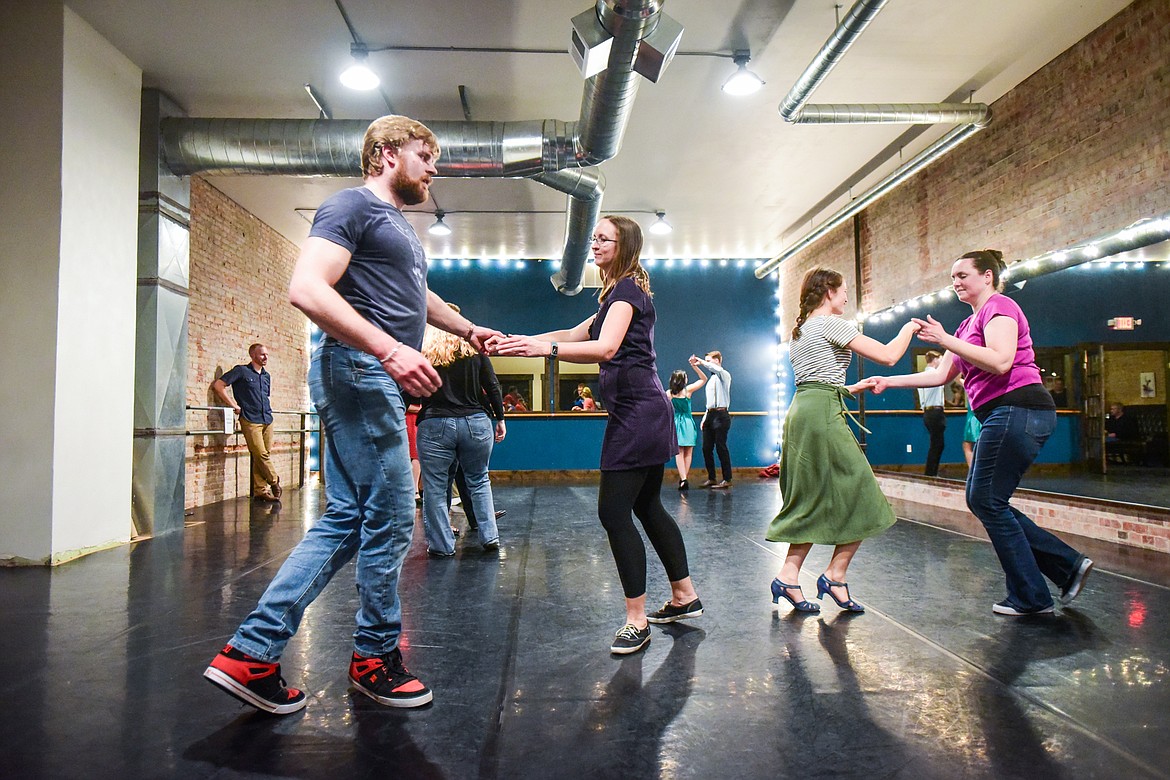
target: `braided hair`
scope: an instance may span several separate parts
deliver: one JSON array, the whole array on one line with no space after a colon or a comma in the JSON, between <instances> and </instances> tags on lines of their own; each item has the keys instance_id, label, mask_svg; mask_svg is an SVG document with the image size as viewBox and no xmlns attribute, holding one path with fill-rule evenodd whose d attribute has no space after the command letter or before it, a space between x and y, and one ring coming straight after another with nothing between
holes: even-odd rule
<instances>
[{"instance_id":1,"label":"braided hair","mask_svg":"<svg viewBox=\"0 0 1170 780\"><path fill-rule=\"evenodd\" d=\"M997 291L1002 291L1001 275L1008 265L1003 260L1003 254L1000 250L988 249L967 252L958 259L970 259L976 271L980 274L991 271L993 275L992 287Z\"/></svg>"},{"instance_id":2,"label":"braided hair","mask_svg":"<svg viewBox=\"0 0 1170 780\"><path fill-rule=\"evenodd\" d=\"M806 273L802 280L800 298L800 309L792 333L793 340L801 336L801 327L807 320L811 312L822 304L830 291L840 288L844 281L843 276L835 270L824 268L813 268Z\"/></svg>"}]
</instances>

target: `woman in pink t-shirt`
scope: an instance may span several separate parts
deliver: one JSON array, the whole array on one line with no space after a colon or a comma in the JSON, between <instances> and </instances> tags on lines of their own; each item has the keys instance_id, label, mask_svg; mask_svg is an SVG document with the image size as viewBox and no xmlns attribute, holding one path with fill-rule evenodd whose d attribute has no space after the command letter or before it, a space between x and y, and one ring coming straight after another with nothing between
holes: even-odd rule
<instances>
[{"instance_id":1,"label":"woman in pink t-shirt","mask_svg":"<svg viewBox=\"0 0 1170 780\"><path fill-rule=\"evenodd\" d=\"M985 527L1006 575L1007 597L993 606L994 614L1013 616L1051 613L1055 606L1045 576L1061 589L1061 602L1066 605L1079 594L1094 563L1008 503L1018 484L1055 428L1055 406L1037 368L1028 322L1018 304L1000 293L1001 275L1006 266L998 250L979 250L962 255L952 266L951 279L956 296L974 311L951 335L932 316L916 321L921 327L917 337L947 350L936 368L914 374L872 378L875 394L889 387L926 387L946 384L961 373L974 415L982 424L966 486L967 505Z\"/></svg>"}]
</instances>

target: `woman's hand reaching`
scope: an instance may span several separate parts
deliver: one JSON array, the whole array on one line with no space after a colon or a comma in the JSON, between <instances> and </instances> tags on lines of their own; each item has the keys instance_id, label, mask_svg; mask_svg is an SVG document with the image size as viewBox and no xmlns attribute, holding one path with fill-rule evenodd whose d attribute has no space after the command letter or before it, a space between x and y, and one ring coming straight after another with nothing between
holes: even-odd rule
<instances>
[{"instance_id":1,"label":"woman's hand reaching","mask_svg":"<svg viewBox=\"0 0 1170 780\"><path fill-rule=\"evenodd\" d=\"M855 394L859 391L865 391L873 388L876 378L874 377L868 377L854 384L845 386L845 389L851 394Z\"/></svg>"},{"instance_id":2,"label":"woman's hand reaching","mask_svg":"<svg viewBox=\"0 0 1170 780\"><path fill-rule=\"evenodd\" d=\"M916 335L920 340L932 343L939 344L949 335L941 323L934 319L931 315L927 315L926 319L914 318L910 321L920 327Z\"/></svg>"},{"instance_id":3,"label":"woman's hand reaching","mask_svg":"<svg viewBox=\"0 0 1170 780\"><path fill-rule=\"evenodd\" d=\"M490 353L503 356L530 357L548 357L551 353L552 343L531 337L520 335L505 335L489 339L486 346Z\"/></svg>"}]
</instances>

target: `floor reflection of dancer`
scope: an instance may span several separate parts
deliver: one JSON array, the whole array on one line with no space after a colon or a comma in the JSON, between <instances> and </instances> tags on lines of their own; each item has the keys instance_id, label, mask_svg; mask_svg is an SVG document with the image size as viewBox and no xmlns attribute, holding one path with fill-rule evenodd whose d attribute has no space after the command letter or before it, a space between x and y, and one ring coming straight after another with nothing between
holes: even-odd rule
<instances>
[{"instance_id":1,"label":"floor reflection of dancer","mask_svg":"<svg viewBox=\"0 0 1170 780\"><path fill-rule=\"evenodd\" d=\"M660 500L665 462L678 451L673 422L673 408L658 377L653 342L656 315L650 292L649 276L639 262L643 236L637 223L625 216L608 216L597 222L592 240L594 258L603 280L598 313L574 327L533 336L512 336L494 339L488 346L502 355L557 358L572 363L600 363L599 394L609 412L602 444L598 515L607 533L625 596L627 618L610 645L611 653L623 654L641 651L650 641L649 622L664 623L700 616L704 610L691 581L684 542L679 528ZM646 613L646 551L630 512L637 516L664 566L671 585L671 599L656 612Z\"/></svg>"}]
</instances>

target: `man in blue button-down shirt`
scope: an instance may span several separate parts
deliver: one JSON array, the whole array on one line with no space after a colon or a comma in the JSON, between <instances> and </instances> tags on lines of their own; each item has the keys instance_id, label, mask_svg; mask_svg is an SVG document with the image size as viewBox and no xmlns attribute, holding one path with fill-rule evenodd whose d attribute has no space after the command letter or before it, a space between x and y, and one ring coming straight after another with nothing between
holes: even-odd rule
<instances>
[{"instance_id":1,"label":"man in blue button-down shirt","mask_svg":"<svg viewBox=\"0 0 1170 780\"><path fill-rule=\"evenodd\" d=\"M237 365L212 383L211 388L224 403L231 407L239 418L240 426L251 455L252 469L252 496L254 500L273 501L280 499L282 491L281 485L270 455L272 445L273 419L270 402L271 376L265 369L268 359L268 349L262 344L256 343L249 347L250 363ZM226 392L229 385L232 389L232 397Z\"/></svg>"}]
</instances>

